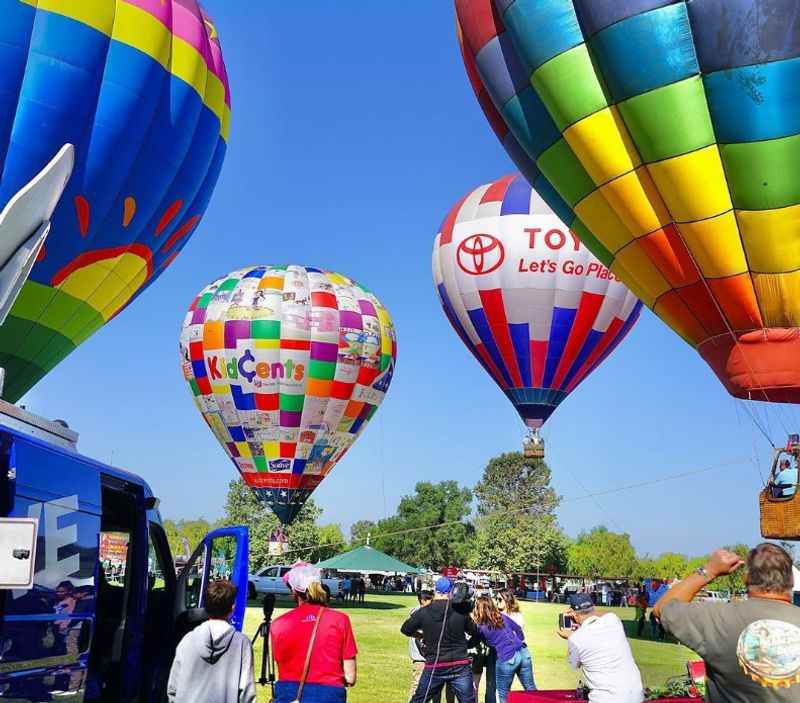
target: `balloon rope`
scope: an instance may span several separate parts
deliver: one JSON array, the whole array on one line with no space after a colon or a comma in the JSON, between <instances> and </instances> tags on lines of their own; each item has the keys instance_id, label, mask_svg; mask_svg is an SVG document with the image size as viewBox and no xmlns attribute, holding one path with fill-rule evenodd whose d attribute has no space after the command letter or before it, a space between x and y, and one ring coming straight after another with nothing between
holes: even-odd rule
<instances>
[{"instance_id":1,"label":"balloon rope","mask_svg":"<svg viewBox=\"0 0 800 703\"><path fill-rule=\"evenodd\" d=\"M560 504L570 503L623 492L630 490L652 486L681 479L695 476L735 465L754 462L751 457L738 457L722 463L698 469L686 471L651 480L617 487L563 499ZM377 534L372 537L372 542L385 537L391 537L450 526L464 524L461 520L453 520L425 526ZM288 550L286 553L292 553L309 551L324 547L338 546L365 542L364 538L348 542L344 540L337 542L329 542L303 546ZM485 517L492 517L536 511L537 505L488 513Z\"/></svg>"}]
</instances>

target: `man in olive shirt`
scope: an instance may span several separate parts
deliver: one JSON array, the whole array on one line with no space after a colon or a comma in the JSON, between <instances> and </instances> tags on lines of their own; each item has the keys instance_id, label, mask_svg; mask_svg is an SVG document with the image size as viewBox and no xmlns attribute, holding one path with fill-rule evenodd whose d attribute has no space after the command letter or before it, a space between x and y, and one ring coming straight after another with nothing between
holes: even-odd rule
<instances>
[{"instance_id":1,"label":"man in olive shirt","mask_svg":"<svg viewBox=\"0 0 800 703\"><path fill-rule=\"evenodd\" d=\"M793 573L791 556L777 545L764 543L749 552L746 565L747 600L728 603L692 603L696 594L719 576L731 574L745 564L739 556L726 550L719 550L712 555L707 565L671 588L655 605L655 614L666 629L705 660L707 675L707 702L712 703L784 703L800 701L800 609L792 604Z\"/></svg>"}]
</instances>

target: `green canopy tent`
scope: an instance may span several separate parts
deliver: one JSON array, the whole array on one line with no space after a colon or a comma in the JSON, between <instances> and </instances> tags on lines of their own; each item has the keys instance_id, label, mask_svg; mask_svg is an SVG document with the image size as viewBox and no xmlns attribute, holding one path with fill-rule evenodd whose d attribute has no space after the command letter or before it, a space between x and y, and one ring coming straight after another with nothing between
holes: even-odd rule
<instances>
[{"instance_id":1,"label":"green canopy tent","mask_svg":"<svg viewBox=\"0 0 800 703\"><path fill-rule=\"evenodd\" d=\"M392 575L397 574L419 574L420 570L369 546L365 545L320 562L315 565L319 569L354 573Z\"/></svg>"}]
</instances>

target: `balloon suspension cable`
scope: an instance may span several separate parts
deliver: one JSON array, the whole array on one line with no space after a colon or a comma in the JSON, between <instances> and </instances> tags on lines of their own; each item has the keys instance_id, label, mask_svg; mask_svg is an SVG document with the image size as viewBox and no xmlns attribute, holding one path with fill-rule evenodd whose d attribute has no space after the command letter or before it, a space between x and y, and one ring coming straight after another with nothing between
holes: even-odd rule
<instances>
[{"instance_id":1,"label":"balloon suspension cable","mask_svg":"<svg viewBox=\"0 0 800 703\"><path fill-rule=\"evenodd\" d=\"M735 458L722 463L697 469L685 471L655 479L594 492L579 496L570 497L562 500L560 504L570 503L619 493L635 489L649 487L672 481L688 478L735 465L753 463L752 457L745 456ZM407 534L463 524L462 520L453 520L424 526L376 534L371 537L373 541L383 538L399 536ZM350 545L366 541L362 538L358 540L320 543L290 549L285 553L310 552L323 547L327 548ZM534 505L524 507L497 511L489 513L485 517L496 517L523 513L534 514L539 506Z\"/></svg>"}]
</instances>

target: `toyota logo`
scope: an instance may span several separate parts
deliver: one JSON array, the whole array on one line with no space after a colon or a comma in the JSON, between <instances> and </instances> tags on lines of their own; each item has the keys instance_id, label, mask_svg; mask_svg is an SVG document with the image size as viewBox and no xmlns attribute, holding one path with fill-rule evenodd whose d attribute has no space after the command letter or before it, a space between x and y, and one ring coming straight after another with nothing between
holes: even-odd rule
<instances>
[{"instance_id":1,"label":"toyota logo","mask_svg":"<svg viewBox=\"0 0 800 703\"><path fill-rule=\"evenodd\" d=\"M463 240L459 245L457 251L457 262L462 271L471 275L479 275L491 273L502 265L505 255L504 248L500 240L490 234L474 234Z\"/></svg>"}]
</instances>

